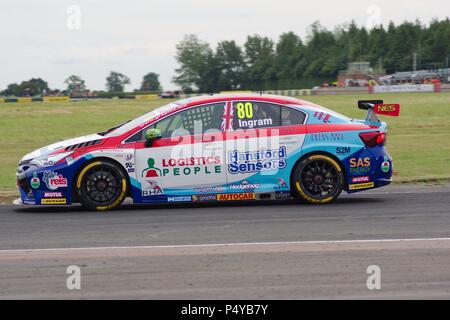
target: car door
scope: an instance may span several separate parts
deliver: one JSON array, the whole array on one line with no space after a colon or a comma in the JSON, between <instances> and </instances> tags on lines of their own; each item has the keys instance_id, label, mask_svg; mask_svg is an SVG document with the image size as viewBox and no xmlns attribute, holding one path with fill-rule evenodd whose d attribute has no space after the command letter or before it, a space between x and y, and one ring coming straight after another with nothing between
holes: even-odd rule
<instances>
[{"instance_id":1,"label":"car door","mask_svg":"<svg viewBox=\"0 0 450 320\"><path fill-rule=\"evenodd\" d=\"M214 103L189 108L170 115L150 126L161 130L162 138L155 141L151 147L146 147L143 140L135 144L136 176L140 191L141 202L162 201L191 201L191 195L216 188L226 184L226 167L224 157L224 136L223 127L225 103ZM145 132L149 128L145 128L142 132L142 138Z\"/></svg>"},{"instance_id":2,"label":"car door","mask_svg":"<svg viewBox=\"0 0 450 320\"><path fill-rule=\"evenodd\" d=\"M295 163L301 155L301 150L304 140L305 127L304 125L306 113L292 107L261 101L233 101L230 114L231 119L228 130L232 132L233 138L229 137L226 144L228 192L281 192L289 190L290 173Z\"/></svg>"}]
</instances>

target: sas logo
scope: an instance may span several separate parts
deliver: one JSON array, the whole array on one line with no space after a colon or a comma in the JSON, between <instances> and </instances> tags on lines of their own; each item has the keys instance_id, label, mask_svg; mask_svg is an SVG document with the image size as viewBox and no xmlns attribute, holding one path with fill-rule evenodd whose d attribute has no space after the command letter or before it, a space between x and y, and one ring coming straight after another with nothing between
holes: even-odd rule
<instances>
[{"instance_id":1,"label":"sas logo","mask_svg":"<svg viewBox=\"0 0 450 320\"><path fill-rule=\"evenodd\" d=\"M144 182L148 185L144 187L143 186L142 195L144 197L145 197L157 195L163 195L164 193L164 192L162 188L158 186L157 182L153 180L148 180Z\"/></svg>"},{"instance_id":2,"label":"sas logo","mask_svg":"<svg viewBox=\"0 0 450 320\"><path fill-rule=\"evenodd\" d=\"M43 175L43 180L47 186L49 190L55 190L59 188L63 188L68 186L68 180L64 176L53 171L45 171Z\"/></svg>"},{"instance_id":3,"label":"sas logo","mask_svg":"<svg viewBox=\"0 0 450 320\"><path fill-rule=\"evenodd\" d=\"M256 194L254 193L236 193L234 194L218 194L217 196L217 200L220 201L226 201L245 200L255 200L256 198Z\"/></svg>"},{"instance_id":4,"label":"sas logo","mask_svg":"<svg viewBox=\"0 0 450 320\"><path fill-rule=\"evenodd\" d=\"M364 157L366 158L352 158L349 160L350 168L350 173L365 173L370 172L371 168L371 161L369 157Z\"/></svg>"},{"instance_id":5,"label":"sas logo","mask_svg":"<svg viewBox=\"0 0 450 320\"><path fill-rule=\"evenodd\" d=\"M349 185L349 190L357 190L362 189L373 188L374 186L374 182L371 182L367 183L353 184Z\"/></svg>"}]
</instances>

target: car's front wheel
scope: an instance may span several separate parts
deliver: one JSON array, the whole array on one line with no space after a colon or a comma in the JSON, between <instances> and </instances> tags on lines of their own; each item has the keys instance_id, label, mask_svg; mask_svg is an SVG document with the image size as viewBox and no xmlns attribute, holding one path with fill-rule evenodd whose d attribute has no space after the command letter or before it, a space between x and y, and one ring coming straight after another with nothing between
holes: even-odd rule
<instances>
[{"instance_id":1,"label":"car's front wheel","mask_svg":"<svg viewBox=\"0 0 450 320\"><path fill-rule=\"evenodd\" d=\"M122 203L127 194L128 185L127 178L123 170L117 165L112 162L102 160L89 163L81 170L77 178L77 186L78 198L82 205L88 209L102 211L114 209Z\"/></svg>"},{"instance_id":2,"label":"car's front wheel","mask_svg":"<svg viewBox=\"0 0 450 320\"><path fill-rule=\"evenodd\" d=\"M336 199L340 194L342 190L344 181L344 176L342 168L338 162L329 156L320 154L315 154L306 157L299 162L294 170L292 181L294 195L301 199L311 203L319 204L328 203Z\"/></svg>"}]
</instances>

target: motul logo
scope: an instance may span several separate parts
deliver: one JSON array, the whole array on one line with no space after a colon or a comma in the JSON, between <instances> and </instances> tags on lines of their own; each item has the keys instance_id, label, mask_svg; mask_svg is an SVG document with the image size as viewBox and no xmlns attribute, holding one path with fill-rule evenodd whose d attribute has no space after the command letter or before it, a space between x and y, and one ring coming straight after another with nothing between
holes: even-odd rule
<instances>
[{"instance_id":1,"label":"motul logo","mask_svg":"<svg viewBox=\"0 0 450 320\"><path fill-rule=\"evenodd\" d=\"M221 201L225 201L244 200L252 200L256 199L256 197L255 193L237 193L235 194L218 194L217 196L217 200Z\"/></svg>"}]
</instances>

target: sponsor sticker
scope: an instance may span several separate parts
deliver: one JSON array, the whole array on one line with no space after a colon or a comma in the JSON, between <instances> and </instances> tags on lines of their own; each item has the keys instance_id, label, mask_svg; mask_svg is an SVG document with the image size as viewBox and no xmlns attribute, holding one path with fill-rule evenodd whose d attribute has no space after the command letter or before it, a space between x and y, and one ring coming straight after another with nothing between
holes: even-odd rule
<instances>
[{"instance_id":1,"label":"sponsor sticker","mask_svg":"<svg viewBox=\"0 0 450 320\"><path fill-rule=\"evenodd\" d=\"M384 160L381 165L381 170L385 173L387 173L390 169L390 164L389 160L387 156L384 156Z\"/></svg>"},{"instance_id":2,"label":"sponsor sticker","mask_svg":"<svg viewBox=\"0 0 450 320\"><path fill-rule=\"evenodd\" d=\"M336 154L350 154L351 152L351 148L349 147L336 147Z\"/></svg>"},{"instance_id":3,"label":"sponsor sticker","mask_svg":"<svg viewBox=\"0 0 450 320\"><path fill-rule=\"evenodd\" d=\"M334 132L330 133L313 133L307 136L310 136L312 141L315 142L319 142L338 141L343 141L344 139L344 133L338 132Z\"/></svg>"},{"instance_id":4,"label":"sponsor sticker","mask_svg":"<svg viewBox=\"0 0 450 320\"><path fill-rule=\"evenodd\" d=\"M212 201L216 201L217 199L215 194L201 194L199 195L193 195L192 197L192 201L195 202Z\"/></svg>"},{"instance_id":5,"label":"sponsor sticker","mask_svg":"<svg viewBox=\"0 0 450 320\"><path fill-rule=\"evenodd\" d=\"M156 181L148 179L150 180L147 180L143 181L142 190L142 197L145 197L157 195L162 195L164 194L164 190L160 187L158 185Z\"/></svg>"},{"instance_id":6,"label":"sponsor sticker","mask_svg":"<svg viewBox=\"0 0 450 320\"><path fill-rule=\"evenodd\" d=\"M349 190L355 190L362 189L373 188L374 186L374 182L367 182L369 183L352 184L349 185Z\"/></svg>"},{"instance_id":7,"label":"sponsor sticker","mask_svg":"<svg viewBox=\"0 0 450 320\"><path fill-rule=\"evenodd\" d=\"M68 156L66 159L67 164L70 165L74 163L75 162L72 156Z\"/></svg>"},{"instance_id":8,"label":"sponsor sticker","mask_svg":"<svg viewBox=\"0 0 450 320\"><path fill-rule=\"evenodd\" d=\"M226 201L245 200L255 200L256 198L256 194L254 193L236 193L232 194L219 194L215 196L217 196L217 200L222 201Z\"/></svg>"},{"instance_id":9,"label":"sponsor sticker","mask_svg":"<svg viewBox=\"0 0 450 320\"><path fill-rule=\"evenodd\" d=\"M38 173L34 172L32 177L31 180L30 184L33 189L35 189L39 188L40 184L40 180L37 176L37 174Z\"/></svg>"},{"instance_id":10,"label":"sponsor sticker","mask_svg":"<svg viewBox=\"0 0 450 320\"><path fill-rule=\"evenodd\" d=\"M127 170L127 172L131 173L135 171L134 164L135 163L128 162L126 164L125 162L125 167Z\"/></svg>"},{"instance_id":11,"label":"sponsor sticker","mask_svg":"<svg viewBox=\"0 0 450 320\"><path fill-rule=\"evenodd\" d=\"M52 166L56 163L55 162L51 160L47 160L49 161L44 161L42 164L43 167L47 167Z\"/></svg>"},{"instance_id":12,"label":"sponsor sticker","mask_svg":"<svg viewBox=\"0 0 450 320\"><path fill-rule=\"evenodd\" d=\"M62 192L44 192L44 193L43 197L46 198L61 198L63 197Z\"/></svg>"},{"instance_id":13,"label":"sponsor sticker","mask_svg":"<svg viewBox=\"0 0 450 320\"><path fill-rule=\"evenodd\" d=\"M226 189L226 187L222 186L212 186L210 187L206 187L194 188L195 192L208 194L213 193L217 193L224 192Z\"/></svg>"},{"instance_id":14,"label":"sponsor sticker","mask_svg":"<svg viewBox=\"0 0 450 320\"><path fill-rule=\"evenodd\" d=\"M364 158L352 158L349 160L350 166L350 173L357 173L355 174L367 173L371 171L371 160L368 156Z\"/></svg>"},{"instance_id":15,"label":"sponsor sticker","mask_svg":"<svg viewBox=\"0 0 450 320\"><path fill-rule=\"evenodd\" d=\"M44 198L42 199L41 200L41 204L50 205L60 205L68 203L66 202L68 201L64 198Z\"/></svg>"},{"instance_id":16,"label":"sponsor sticker","mask_svg":"<svg viewBox=\"0 0 450 320\"><path fill-rule=\"evenodd\" d=\"M285 200L290 199L291 195L289 192L275 192L275 199L278 200Z\"/></svg>"},{"instance_id":17,"label":"sponsor sticker","mask_svg":"<svg viewBox=\"0 0 450 320\"><path fill-rule=\"evenodd\" d=\"M155 159L151 158L147 158L147 168L144 169L141 174L142 177L147 177L176 176L184 175L185 176L201 174L221 174L221 167L222 159L218 156L211 156L207 157L195 157L162 159L162 163L161 166L155 166Z\"/></svg>"},{"instance_id":18,"label":"sponsor sticker","mask_svg":"<svg viewBox=\"0 0 450 320\"><path fill-rule=\"evenodd\" d=\"M282 178L277 178L278 180L277 186L274 187L274 190L280 191L285 190L289 189L288 188L287 182Z\"/></svg>"},{"instance_id":19,"label":"sponsor sticker","mask_svg":"<svg viewBox=\"0 0 450 320\"><path fill-rule=\"evenodd\" d=\"M253 190L259 188L260 184L256 183L254 184L250 183L246 180L243 180L240 184L236 184L230 185L230 189L235 190Z\"/></svg>"},{"instance_id":20,"label":"sponsor sticker","mask_svg":"<svg viewBox=\"0 0 450 320\"><path fill-rule=\"evenodd\" d=\"M374 112L377 114L391 116L399 116L400 110L400 105L398 104L378 104L374 106Z\"/></svg>"},{"instance_id":21,"label":"sponsor sticker","mask_svg":"<svg viewBox=\"0 0 450 320\"><path fill-rule=\"evenodd\" d=\"M168 202L190 202L192 201L192 197L190 196L168 196L167 199Z\"/></svg>"},{"instance_id":22,"label":"sponsor sticker","mask_svg":"<svg viewBox=\"0 0 450 320\"><path fill-rule=\"evenodd\" d=\"M59 174L53 171L45 171L43 174L43 180L47 186L49 190L55 190L59 188L64 188L68 186L68 180L61 174Z\"/></svg>"},{"instance_id":23,"label":"sponsor sticker","mask_svg":"<svg viewBox=\"0 0 450 320\"><path fill-rule=\"evenodd\" d=\"M370 181L370 177L368 176L359 176L357 177L353 177L352 179L352 183L357 183L368 182Z\"/></svg>"},{"instance_id":24,"label":"sponsor sticker","mask_svg":"<svg viewBox=\"0 0 450 320\"><path fill-rule=\"evenodd\" d=\"M278 149L263 149L256 151L239 152L238 150L230 151L228 154L229 163L228 168L229 173L234 174L251 173L285 168L287 163L286 158L286 146L282 146Z\"/></svg>"},{"instance_id":25,"label":"sponsor sticker","mask_svg":"<svg viewBox=\"0 0 450 320\"><path fill-rule=\"evenodd\" d=\"M313 117L319 119L317 120L321 120L324 124L325 123L331 122L330 117L331 119L331 115L327 113L321 112L315 112L313 115Z\"/></svg>"}]
</instances>

